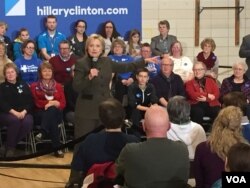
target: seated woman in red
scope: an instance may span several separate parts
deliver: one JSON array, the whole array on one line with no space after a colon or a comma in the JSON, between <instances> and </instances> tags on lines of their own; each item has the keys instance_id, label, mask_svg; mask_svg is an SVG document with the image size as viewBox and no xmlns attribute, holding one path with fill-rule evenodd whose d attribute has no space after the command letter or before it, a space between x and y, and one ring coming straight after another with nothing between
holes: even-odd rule
<instances>
[{"instance_id":1,"label":"seated woman in red","mask_svg":"<svg viewBox=\"0 0 250 188\"><path fill-rule=\"evenodd\" d=\"M52 141L52 145L54 148L60 146L60 137L58 125L61 123L63 118L62 111L64 108L66 103L63 89L61 84L57 83L53 78L53 72L52 65L44 61L39 68L39 78L38 82L31 84L31 91L34 99L35 105L35 123L42 126L40 132L36 135L35 139L40 140L48 135ZM55 154L56 157L64 157L63 151L59 150Z\"/></svg>"},{"instance_id":2,"label":"seated woman in red","mask_svg":"<svg viewBox=\"0 0 250 188\"><path fill-rule=\"evenodd\" d=\"M219 96L219 89L214 79L208 76L205 76L206 71L206 67L204 63L202 62L196 62L193 67L194 77L195 78L191 80L186 83L186 92L187 98L189 102L191 105L191 120L197 123L202 125L203 121L203 117L206 116L210 117L212 121L215 119L220 109Z\"/></svg>"}]
</instances>

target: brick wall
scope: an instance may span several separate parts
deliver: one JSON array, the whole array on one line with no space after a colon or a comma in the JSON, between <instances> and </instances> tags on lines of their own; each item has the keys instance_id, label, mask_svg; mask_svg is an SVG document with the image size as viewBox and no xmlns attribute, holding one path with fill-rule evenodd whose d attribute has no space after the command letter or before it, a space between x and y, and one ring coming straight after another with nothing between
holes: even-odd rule
<instances>
[{"instance_id":1,"label":"brick wall","mask_svg":"<svg viewBox=\"0 0 250 188\"><path fill-rule=\"evenodd\" d=\"M151 37L158 35L158 21L166 19L170 22L170 34L176 35L183 46L185 55L193 59L199 51L201 51L200 47L195 47L194 44L195 29L194 31L195 19L195 0L142 0L142 38L143 42L150 42ZM235 61L245 60L239 58L238 54L240 46L235 46L234 38L235 36L234 27L235 11L230 9L225 10L204 10L200 15L200 42L206 37L212 37L215 41L217 46L215 50L215 53L218 57L220 65L231 66ZM243 36L250 33L250 0L240 0L240 6L244 6L244 10L240 14L240 44ZM200 7L208 7L221 6L225 7L230 6L235 6L235 0L200 0ZM219 81L233 73L230 69L224 69L220 68Z\"/></svg>"}]
</instances>

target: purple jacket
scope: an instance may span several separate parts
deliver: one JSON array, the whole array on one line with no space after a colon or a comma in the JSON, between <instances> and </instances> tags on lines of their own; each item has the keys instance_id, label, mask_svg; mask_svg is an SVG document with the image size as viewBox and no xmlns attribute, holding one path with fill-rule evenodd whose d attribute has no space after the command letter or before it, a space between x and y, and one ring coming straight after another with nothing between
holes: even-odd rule
<instances>
[{"instance_id":1,"label":"purple jacket","mask_svg":"<svg viewBox=\"0 0 250 188\"><path fill-rule=\"evenodd\" d=\"M210 148L210 145L206 142L201 142L197 147L195 152L194 163L194 171L196 184L196 188L211 188L214 182L221 178L221 174L224 169L224 162L217 154L212 152Z\"/></svg>"},{"instance_id":2,"label":"purple jacket","mask_svg":"<svg viewBox=\"0 0 250 188\"><path fill-rule=\"evenodd\" d=\"M222 101L223 96L227 94L228 93L233 91L233 85L234 75L233 75L229 77L224 79L221 86L220 91L220 101ZM244 75L244 82L241 88L241 92L243 92L243 93L248 100L250 101L250 81L247 77L247 76Z\"/></svg>"}]
</instances>

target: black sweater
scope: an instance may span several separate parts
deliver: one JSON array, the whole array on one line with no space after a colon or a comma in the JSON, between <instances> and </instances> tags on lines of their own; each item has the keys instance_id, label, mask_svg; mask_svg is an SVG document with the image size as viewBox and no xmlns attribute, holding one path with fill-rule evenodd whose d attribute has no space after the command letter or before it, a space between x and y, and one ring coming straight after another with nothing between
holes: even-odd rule
<instances>
[{"instance_id":1,"label":"black sweater","mask_svg":"<svg viewBox=\"0 0 250 188\"><path fill-rule=\"evenodd\" d=\"M13 84L6 81L0 84L0 111L2 112L9 113L10 110L13 109L19 112L20 112L25 109L28 113L29 112L32 110L33 106L33 100L29 87L26 83L22 81L18 81L14 84Z\"/></svg>"}]
</instances>

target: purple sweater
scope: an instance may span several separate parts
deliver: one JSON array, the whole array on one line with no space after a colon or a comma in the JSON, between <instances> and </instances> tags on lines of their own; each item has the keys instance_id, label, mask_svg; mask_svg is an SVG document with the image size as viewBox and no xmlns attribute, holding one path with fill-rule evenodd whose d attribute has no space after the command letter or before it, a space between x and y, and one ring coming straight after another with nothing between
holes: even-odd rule
<instances>
[{"instance_id":1,"label":"purple sweater","mask_svg":"<svg viewBox=\"0 0 250 188\"><path fill-rule=\"evenodd\" d=\"M210 145L206 142L201 142L197 147L195 152L194 163L194 171L196 183L196 188L211 188L212 184L217 180L221 178L221 174L224 169L224 162L216 153L212 153L210 147Z\"/></svg>"},{"instance_id":2,"label":"purple sweater","mask_svg":"<svg viewBox=\"0 0 250 188\"><path fill-rule=\"evenodd\" d=\"M233 87L234 81L234 75L233 75L229 77L224 79L221 86L220 91L220 100L222 101L224 95L228 94L229 92L236 91L236 89L235 91ZM250 100L250 81L247 76L244 75L243 80L244 78L244 81L241 87L241 90L239 91L243 92L243 93L248 100Z\"/></svg>"}]
</instances>

